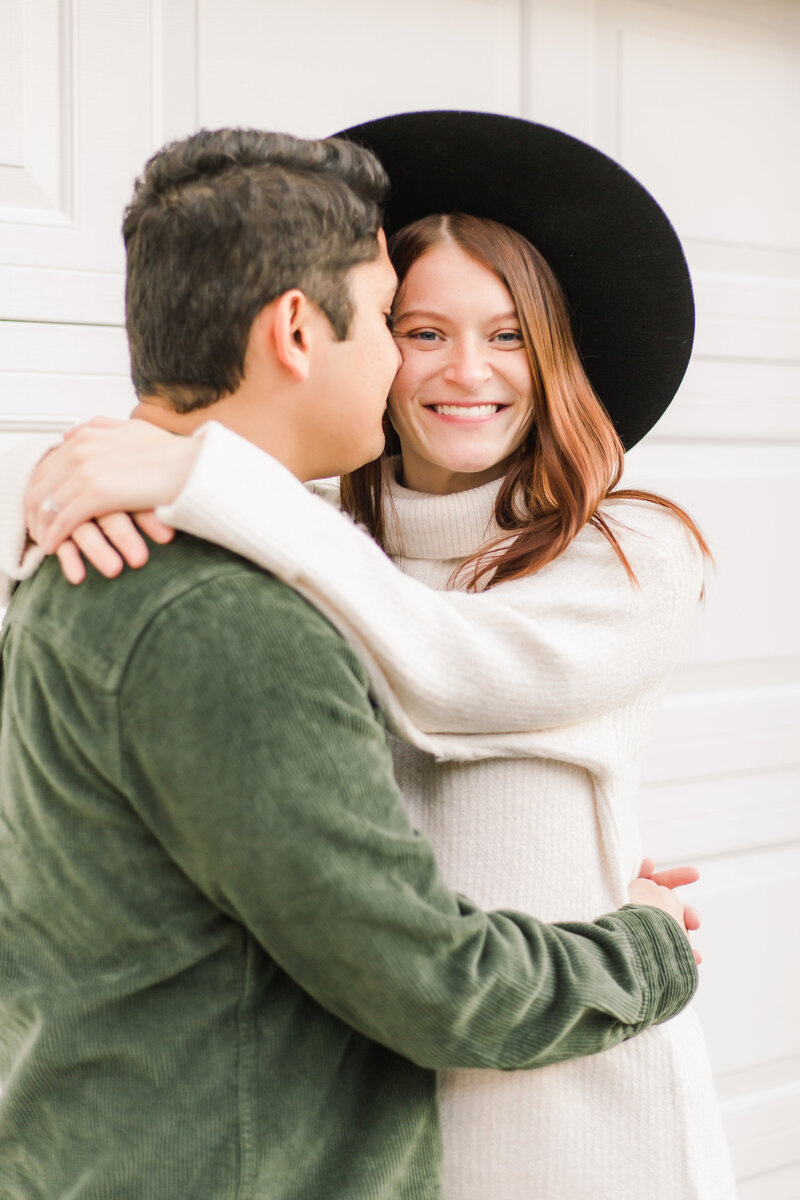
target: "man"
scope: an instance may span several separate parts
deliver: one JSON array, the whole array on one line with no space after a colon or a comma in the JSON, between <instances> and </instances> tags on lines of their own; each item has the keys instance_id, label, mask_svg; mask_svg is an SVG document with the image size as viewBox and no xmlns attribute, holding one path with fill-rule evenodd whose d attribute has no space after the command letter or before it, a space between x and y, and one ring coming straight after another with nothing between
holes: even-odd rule
<instances>
[{"instance_id":1,"label":"man","mask_svg":"<svg viewBox=\"0 0 800 1200\"><path fill-rule=\"evenodd\" d=\"M92 572L81 589L70 589L53 560L16 591L2 634L0 733L0 1026L4 1088L0 1113L0 1177L3 1193L26 1200L189 1200L429 1200L441 1196L434 1068L445 1067L528 1068L602 1050L679 1011L696 986L694 958L678 919L654 907L630 906L590 924L546 925L523 915L483 912L443 887L428 842L411 829L392 775L390 751L359 660L321 616L288 587L217 547L180 535L173 546L152 547L149 566L111 584ZM199 134L156 155L139 180L123 226L128 256L127 321L139 416L185 434L212 416L276 457L302 480L349 470L379 453L384 400L398 361L385 321L395 285L379 224L385 177L375 158L351 144L240 131ZM670 905L652 884L652 904Z\"/></svg>"}]
</instances>

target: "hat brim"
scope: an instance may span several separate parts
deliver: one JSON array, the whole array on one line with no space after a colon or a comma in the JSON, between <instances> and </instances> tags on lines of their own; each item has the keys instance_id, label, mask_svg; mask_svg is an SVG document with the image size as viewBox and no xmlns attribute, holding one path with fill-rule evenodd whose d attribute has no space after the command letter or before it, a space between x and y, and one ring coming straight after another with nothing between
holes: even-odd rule
<instances>
[{"instance_id":1,"label":"hat brim","mask_svg":"<svg viewBox=\"0 0 800 1200\"><path fill-rule=\"evenodd\" d=\"M372 149L386 169L392 185L384 219L387 235L432 212L462 212L490 218L521 232L547 260L560 281L570 307L575 338L588 377L607 410L627 450L640 440L660 418L677 391L690 359L694 329L694 304L689 272L679 239L661 208L643 186L613 160L587 144L557 130L521 119L487 113L444 110L398 114L351 127L337 134Z\"/></svg>"}]
</instances>

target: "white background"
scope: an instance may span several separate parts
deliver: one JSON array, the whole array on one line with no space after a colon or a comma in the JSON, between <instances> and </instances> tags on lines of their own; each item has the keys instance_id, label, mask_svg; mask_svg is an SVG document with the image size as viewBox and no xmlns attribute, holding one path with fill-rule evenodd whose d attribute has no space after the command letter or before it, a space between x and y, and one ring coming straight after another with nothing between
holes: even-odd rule
<instances>
[{"instance_id":1,"label":"white background","mask_svg":"<svg viewBox=\"0 0 800 1200\"><path fill-rule=\"evenodd\" d=\"M317 136L387 112L433 107L474 108L527 116L580 136L624 163L659 198L683 239L694 277L698 309L697 351L678 399L652 435L631 453L625 481L659 489L688 507L702 525L717 559L705 607L659 720L640 797L646 847L663 862L692 861L704 872L695 894L704 912L702 985L699 997L744 1200L796 1200L800 1195L800 963L796 902L800 883L800 633L795 500L800 469L800 244L797 131L800 90L800 4L793 0L346 0L306 0L305 4L228 0L0 0L0 448L27 431L57 428L97 411L124 416L132 402L122 318L121 212L134 176L155 146L203 125L253 124Z\"/></svg>"}]
</instances>

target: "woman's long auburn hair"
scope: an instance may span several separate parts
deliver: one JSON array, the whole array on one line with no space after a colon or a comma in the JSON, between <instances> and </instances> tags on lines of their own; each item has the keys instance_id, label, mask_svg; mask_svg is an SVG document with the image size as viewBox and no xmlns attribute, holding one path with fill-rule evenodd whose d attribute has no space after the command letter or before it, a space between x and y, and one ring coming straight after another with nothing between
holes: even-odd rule
<instances>
[{"instance_id":1,"label":"woman's long auburn hair","mask_svg":"<svg viewBox=\"0 0 800 1200\"><path fill-rule=\"evenodd\" d=\"M517 451L495 499L495 521L504 534L479 549L456 573L468 572L469 591L529 575L558 557L587 523L596 527L610 542L633 584L638 581L610 526L610 518L597 509L610 496L650 501L671 511L689 528L705 557L711 554L696 524L680 507L659 495L634 489L614 490L623 472L624 448L607 413L588 380L574 341L566 301L557 279L540 253L520 233L491 220L464 214L436 214L412 223L393 236L388 247L399 280L398 297L411 265L435 246L448 240L495 273L510 292L516 308L533 383L533 422L530 433ZM385 421L386 443L382 457L341 478L341 505L384 548L382 460L400 452L400 441L386 414Z\"/></svg>"}]
</instances>

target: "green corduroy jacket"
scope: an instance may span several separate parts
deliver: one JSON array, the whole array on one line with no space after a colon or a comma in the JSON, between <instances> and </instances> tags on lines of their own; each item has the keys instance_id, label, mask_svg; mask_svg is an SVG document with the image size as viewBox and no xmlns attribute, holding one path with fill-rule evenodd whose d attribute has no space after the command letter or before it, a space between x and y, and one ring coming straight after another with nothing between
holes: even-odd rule
<instances>
[{"instance_id":1,"label":"green corduroy jacket","mask_svg":"<svg viewBox=\"0 0 800 1200\"><path fill-rule=\"evenodd\" d=\"M0 700L0 1195L10 1200L428 1200L441 1196L436 1067L525 1068L600 1051L681 1010L696 986L696 970L687 940L673 919L652 908L630 906L590 923L548 924L511 912L486 913L443 885L429 842L411 827L392 774L391 754L360 662L323 617L286 586L223 550L180 534L172 546L151 548L150 564L111 583L93 572L79 589L65 583L54 559L14 594L2 634Z\"/></svg>"}]
</instances>

